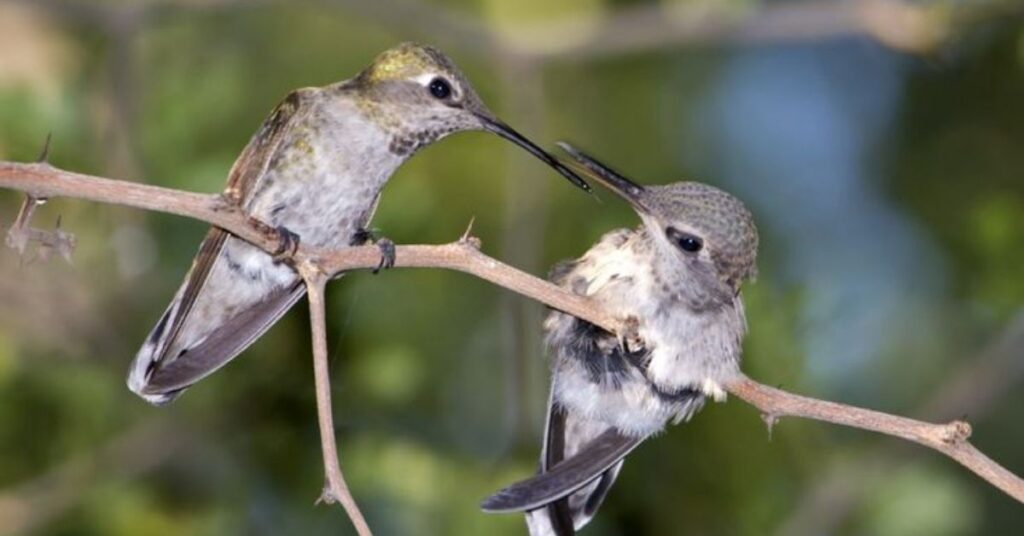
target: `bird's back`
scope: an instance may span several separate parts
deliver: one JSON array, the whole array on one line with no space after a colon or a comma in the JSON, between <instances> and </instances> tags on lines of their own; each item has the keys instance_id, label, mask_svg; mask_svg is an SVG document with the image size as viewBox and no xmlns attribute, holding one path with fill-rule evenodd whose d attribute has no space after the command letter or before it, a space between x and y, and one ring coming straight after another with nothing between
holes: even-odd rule
<instances>
[{"instance_id":1,"label":"bird's back","mask_svg":"<svg viewBox=\"0 0 1024 536\"><path fill-rule=\"evenodd\" d=\"M355 242L373 214L381 188L403 159L387 150L383 132L370 123L338 86L297 90L280 103L255 134L231 170L225 196L238 202L250 215L270 225L295 233L303 244L324 248L338 248ZM295 271L260 249L219 229L211 229L189 274L136 357L128 379L129 387L152 404L165 404L176 398L184 389L226 364L270 328L305 292ZM366 165L367 160L378 162L374 167Z\"/></svg>"}]
</instances>

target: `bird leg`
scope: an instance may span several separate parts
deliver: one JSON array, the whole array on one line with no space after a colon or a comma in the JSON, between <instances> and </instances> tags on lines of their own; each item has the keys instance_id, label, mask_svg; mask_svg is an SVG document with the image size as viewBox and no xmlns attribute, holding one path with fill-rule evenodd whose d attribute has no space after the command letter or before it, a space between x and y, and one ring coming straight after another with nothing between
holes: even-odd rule
<instances>
[{"instance_id":1,"label":"bird leg","mask_svg":"<svg viewBox=\"0 0 1024 536\"><path fill-rule=\"evenodd\" d=\"M622 323L622 328L618 335L618 340L620 348L625 354L630 355L644 352L646 348L645 342L639 333L640 322L637 317L631 315L625 318Z\"/></svg>"},{"instance_id":2,"label":"bird leg","mask_svg":"<svg viewBox=\"0 0 1024 536\"><path fill-rule=\"evenodd\" d=\"M373 231L364 228L357 231L352 241L352 245L361 245L367 242L372 242L377 246L381 253L381 259L379 264L372 271L373 275L379 273L381 269L387 269L391 268L395 265L396 251L396 247L393 241L385 237L379 236Z\"/></svg>"},{"instance_id":3,"label":"bird leg","mask_svg":"<svg viewBox=\"0 0 1024 536\"><path fill-rule=\"evenodd\" d=\"M299 247L301 239L299 235L282 226L278 226L275 228L278 238L278 245L273 254L273 258L276 263L284 262L288 263L292 262L293 258Z\"/></svg>"}]
</instances>

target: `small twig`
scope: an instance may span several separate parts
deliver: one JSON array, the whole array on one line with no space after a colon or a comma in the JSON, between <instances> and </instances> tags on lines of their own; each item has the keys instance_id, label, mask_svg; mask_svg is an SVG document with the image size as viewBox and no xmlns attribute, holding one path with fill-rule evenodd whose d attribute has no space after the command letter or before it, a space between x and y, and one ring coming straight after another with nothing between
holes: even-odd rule
<instances>
[{"instance_id":1,"label":"small twig","mask_svg":"<svg viewBox=\"0 0 1024 536\"><path fill-rule=\"evenodd\" d=\"M18 251L20 255L24 255L29 242L34 238L31 227L31 220L37 207L45 203L47 198L27 193L14 222L8 231L5 242L7 246ZM44 145L36 162L42 165L47 165L51 146L52 134L48 134L45 140Z\"/></svg>"},{"instance_id":2,"label":"small twig","mask_svg":"<svg viewBox=\"0 0 1024 536\"><path fill-rule=\"evenodd\" d=\"M20 163L0 162L0 187L24 192L38 199L47 199L55 197L67 197L132 207L190 217L228 230L237 236L264 249L277 247L279 240L275 233L270 233L247 223L244 215L238 208L220 195L200 194L76 173L60 169L45 163Z\"/></svg>"},{"instance_id":3,"label":"small twig","mask_svg":"<svg viewBox=\"0 0 1024 536\"><path fill-rule=\"evenodd\" d=\"M1021 309L991 341L975 355L962 359L962 364L948 372L946 380L933 390L933 395L911 413L930 419L942 419L952 415L968 413L974 420L981 419L992 410L996 400L1004 396L1024 380L1024 309ZM847 463L833 465L829 470L819 474L797 502L798 506L780 526L778 533L797 535L827 534L835 532L855 507L856 501L866 496L879 479L860 470L852 478ZM863 451L865 458L875 460L871 475L890 474L907 461L911 451L895 449L901 445L890 442L881 442Z\"/></svg>"},{"instance_id":4,"label":"small twig","mask_svg":"<svg viewBox=\"0 0 1024 536\"><path fill-rule=\"evenodd\" d=\"M475 239L472 234L473 226L475 222L475 216L471 218L466 229L460 239L460 242L468 242ZM475 246L479 249L479 243Z\"/></svg>"},{"instance_id":5,"label":"small twig","mask_svg":"<svg viewBox=\"0 0 1024 536\"><path fill-rule=\"evenodd\" d=\"M31 219L37 207L44 202L30 194L27 194L23 200L20 208L14 222L8 230L5 242L7 246L17 251L20 255L24 255L28 244L32 238L30 225Z\"/></svg>"},{"instance_id":6,"label":"small twig","mask_svg":"<svg viewBox=\"0 0 1024 536\"><path fill-rule=\"evenodd\" d=\"M936 450L955 460L976 474L1024 504L1024 480L1002 467L970 444L971 427L968 423L958 420L943 424L934 424L842 404L797 395L764 385L744 376L725 386L729 392L776 419L786 416L805 418L873 431L915 442Z\"/></svg>"},{"instance_id":7,"label":"small twig","mask_svg":"<svg viewBox=\"0 0 1024 536\"><path fill-rule=\"evenodd\" d=\"M47 134L47 136L44 142L44 145L36 161L38 163L48 163L49 159L50 152L52 140L52 132Z\"/></svg>"},{"instance_id":8,"label":"small twig","mask_svg":"<svg viewBox=\"0 0 1024 536\"><path fill-rule=\"evenodd\" d=\"M70 172L49 165L0 162L0 187L22 191L38 197L68 197L120 205L190 217L224 229L270 253L280 250L282 243L281 237L272 227L250 218L220 195L200 194ZM478 243L471 239L444 245L397 246L395 267L447 268L465 272L509 289L613 332L619 331L620 321L592 304L587 298L566 292L551 283L533 277L477 251ZM292 256L297 266L307 259L315 258L324 272L332 275L342 271L377 267L380 259L379 249L372 245L347 248L334 252L324 252L301 244Z\"/></svg>"},{"instance_id":9,"label":"small twig","mask_svg":"<svg viewBox=\"0 0 1024 536\"><path fill-rule=\"evenodd\" d=\"M725 386L729 392L775 418L789 416L808 418L882 433L922 444L947 455L1024 504L1024 481L983 454L969 443L970 426L961 421L938 425L793 394L761 384L743 376ZM18 190L37 196L79 198L188 216L221 227L271 253L281 249L281 237L268 231L218 196L208 196L72 173L46 165L0 162L0 187ZM395 266L445 268L469 273L616 333L621 331L622 322L584 297L576 295L484 255L471 241L462 239L451 244L398 246ZM313 322L318 405L329 410L321 413L321 429L330 439L324 441L325 462L337 458L329 409L329 377L327 373L323 286L330 276L342 271L357 269L371 269L379 264L379 250L373 246L353 247L331 252L319 251L300 245L292 256L293 264L299 267L308 284ZM343 503L358 528L362 519L353 505ZM328 485L335 492L334 484L341 483L340 468L336 463L336 477L332 482L328 466ZM336 497L340 499L348 492L339 492Z\"/></svg>"},{"instance_id":10,"label":"small twig","mask_svg":"<svg viewBox=\"0 0 1024 536\"><path fill-rule=\"evenodd\" d=\"M327 346L324 293L326 283L329 278L317 265L311 262L304 262L297 267L306 284L308 300L310 307L313 343L313 354L316 398L325 475L325 486L317 502L332 504L340 502L360 536L372 536L371 530L349 490L341 468L335 436Z\"/></svg>"},{"instance_id":11,"label":"small twig","mask_svg":"<svg viewBox=\"0 0 1024 536\"><path fill-rule=\"evenodd\" d=\"M459 271L478 277L559 310L582 318L613 333L621 329L622 321L594 305L590 299L566 291L549 282L542 280L488 256L479 250L479 240L474 237L467 237L451 243L438 245L407 245L397 246L395 267L418 268L439 268ZM351 270L373 268L379 261L380 251L374 246L359 246L321 254L317 262L323 271L331 275Z\"/></svg>"},{"instance_id":12,"label":"small twig","mask_svg":"<svg viewBox=\"0 0 1024 536\"><path fill-rule=\"evenodd\" d=\"M30 243L38 244L36 258L46 261L54 251L60 254L67 262L71 263L71 257L76 245L76 239L74 235L61 229L61 218L58 217L54 231L49 231L31 227L31 220L37 207L45 203L45 199L37 198L31 195L26 195L15 221L8 230L5 241L6 245L24 256Z\"/></svg>"}]
</instances>

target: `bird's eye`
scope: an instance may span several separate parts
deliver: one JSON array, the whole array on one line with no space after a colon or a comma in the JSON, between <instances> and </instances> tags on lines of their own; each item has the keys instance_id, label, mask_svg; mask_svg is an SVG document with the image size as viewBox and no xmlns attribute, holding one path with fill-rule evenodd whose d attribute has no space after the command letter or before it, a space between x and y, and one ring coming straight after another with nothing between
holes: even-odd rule
<instances>
[{"instance_id":1,"label":"bird's eye","mask_svg":"<svg viewBox=\"0 0 1024 536\"><path fill-rule=\"evenodd\" d=\"M693 253L701 250L703 245L700 239L696 237L690 236L685 236L679 239L678 243L681 249L685 251Z\"/></svg>"},{"instance_id":2,"label":"bird's eye","mask_svg":"<svg viewBox=\"0 0 1024 536\"><path fill-rule=\"evenodd\" d=\"M440 100L448 99L451 96L452 90L449 82L442 78L438 77L433 79L429 84L428 88L432 96Z\"/></svg>"},{"instance_id":3,"label":"bird's eye","mask_svg":"<svg viewBox=\"0 0 1024 536\"><path fill-rule=\"evenodd\" d=\"M673 227L666 228L666 233L670 240L674 242L684 251L691 253L699 252L703 247L703 242L700 237L681 231Z\"/></svg>"}]
</instances>

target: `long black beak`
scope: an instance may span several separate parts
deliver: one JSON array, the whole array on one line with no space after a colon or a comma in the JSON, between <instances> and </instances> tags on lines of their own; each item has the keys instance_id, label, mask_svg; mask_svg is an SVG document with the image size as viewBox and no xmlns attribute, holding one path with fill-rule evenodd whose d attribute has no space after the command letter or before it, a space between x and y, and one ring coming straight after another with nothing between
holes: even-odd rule
<instances>
[{"instance_id":1,"label":"long black beak","mask_svg":"<svg viewBox=\"0 0 1024 536\"><path fill-rule=\"evenodd\" d=\"M647 189L629 179L566 142L558 142L558 146L568 153L582 168L588 171L588 176L594 179L618 195L624 198L637 210L643 213L649 212L643 201Z\"/></svg>"},{"instance_id":2,"label":"long black beak","mask_svg":"<svg viewBox=\"0 0 1024 536\"><path fill-rule=\"evenodd\" d=\"M593 191L588 183L574 172L538 146L506 124L494 118L482 115L478 115L485 129L498 135L514 143L547 164L552 167L576 186L588 192Z\"/></svg>"}]
</instances>

